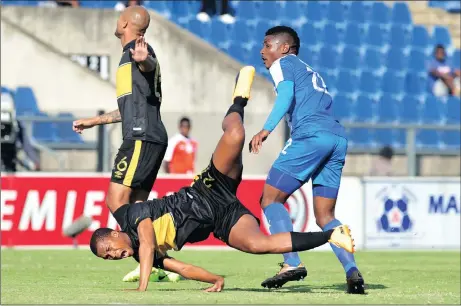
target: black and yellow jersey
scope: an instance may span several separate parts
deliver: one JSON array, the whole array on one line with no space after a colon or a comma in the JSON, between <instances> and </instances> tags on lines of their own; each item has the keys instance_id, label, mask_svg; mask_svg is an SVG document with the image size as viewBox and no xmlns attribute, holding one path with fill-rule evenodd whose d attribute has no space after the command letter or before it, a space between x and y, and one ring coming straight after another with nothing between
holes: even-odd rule
<instances>
[{"instance_id":1,"label":"black and yellow jersey","mask_svg":"<svg viewBox=\"0 0 461 306\"><path fill-rule=\"evenodd\" d=\"M148 141L163 144L168 144L168 138L166 130L161 119L160 110L162 99L160 66L158 62L152 47L148 44L148 50L150 54L157 62L156 68L153 71L145 73L141 71L136 63L132 58L130 50L135 48L135 39L123 47L123 52L116 75L116 93L118 105L122 120L122 127L123 139L128 139Z\"/></svg>"}]
</instances>

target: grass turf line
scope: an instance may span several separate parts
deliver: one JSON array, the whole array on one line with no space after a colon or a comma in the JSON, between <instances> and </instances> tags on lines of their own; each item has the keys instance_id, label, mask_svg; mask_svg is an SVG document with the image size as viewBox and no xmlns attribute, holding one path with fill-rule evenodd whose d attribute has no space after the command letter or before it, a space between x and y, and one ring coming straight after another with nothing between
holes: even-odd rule
<instances>
[{"instance_id":1,"label":"grass turf line","mask_svg":"<svg viewBox=\"0 0 461 306\"><path fill-rule=\"evenodd\" d=\"M134 304L266 304L343 304L347 303L362 304L429 304L460 304L460 252L452 251L448 252L359 252L356 256L357 262L368 285L367 296L349 295L345 293L345 278L344 271L332 252L315 252L300 254L308 269L308 276L305 281L288 283L281 289L270 291L261 287L260 283L266 278L274 275L278 269L276 263L281 261L282 257L278 255L251 255L238 252L194 251L172 252L170 256L200 266L225 277L225 287L222 293L207 293L200 291L208 286L195 281L181 281L177 283L150 283L147 293L124 292L123 289L136 288L137 283L124 283L120 280L128 272L135 268L136 264L135 260L104 261L95 257L87 250L40 250L34 251L2 249L1 254L1 304L60 304L99 304L103 303Z\"/></svg>"}]
</instances>

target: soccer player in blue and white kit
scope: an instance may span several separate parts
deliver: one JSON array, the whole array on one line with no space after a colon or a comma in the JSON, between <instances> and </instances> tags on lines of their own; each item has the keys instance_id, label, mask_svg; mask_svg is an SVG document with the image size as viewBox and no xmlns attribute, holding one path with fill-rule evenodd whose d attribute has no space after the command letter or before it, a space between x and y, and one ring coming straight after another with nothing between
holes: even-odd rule
<instances>
[{"instance_id":1,"label":"soccer player in blue and white kit","mask_svg":"<svg viewBox=\"0 0 461 306\"><path fill-rule=\"evenodd\" d=\"M252 138L249 151L258 154L263 142L275 128L284 115L291 129L291 137L287 142L268 174L261 201L261 206L269 223L271 234L293 231L291 218L283 205L290 195L311 178L313 186L314 210L317 224L324 232L341 224L335 217L334 210L347 150L347 141L344 128L333 116L332 111L333 101L321 76L297 57L301 42L296 32L290 27L276 26L266 32L261 53L265 65L269 70L275 86L277 97L273 108L262 130ZM263 282L262 287L277 288L283 286L286 282L303 279L307 274L307 270L301 262L297 253L284 253L284 262L279 273ZM346 273L348 293L364 293L364 281L356 265L353 255L331 244L334 252L343 266Z\"/></svg>"}]
</instances>

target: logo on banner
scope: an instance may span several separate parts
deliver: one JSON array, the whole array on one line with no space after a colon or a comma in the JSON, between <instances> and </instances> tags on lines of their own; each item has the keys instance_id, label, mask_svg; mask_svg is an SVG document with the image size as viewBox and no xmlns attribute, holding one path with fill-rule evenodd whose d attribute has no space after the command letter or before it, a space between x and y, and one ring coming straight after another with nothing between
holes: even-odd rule
<instances>
[{"instance_id":1,"label":"logo on banner","mask_svg":"<svg viewBox=\"0 0 461 306\"><path fill-rule=\"evenodd\" d=\"M308 225L308 203L307 196L303 190L303 188L300 188L289 197L284 206L286 207L289 213L293 226L293 231L298 232L306 232ZM270 233L269 224L266 218L263 213L263 222L264 226L268 233Z\"/></svg>"},{"instance_id":2,"label":"logo on banner","mask_svg":"<svg viewBox=\"0 0 461 306\"><path fill-rule=\"evenodd\" d=\"M390 186L379 191L377 195L378 202L381 203L381 209L382 213L377 221L378 231L383 231L389 233L402 233L411 231L413 225L413 221L409 212L409 207L416 205L416 196L403 186Z\"/></svg>"}]
</instances>

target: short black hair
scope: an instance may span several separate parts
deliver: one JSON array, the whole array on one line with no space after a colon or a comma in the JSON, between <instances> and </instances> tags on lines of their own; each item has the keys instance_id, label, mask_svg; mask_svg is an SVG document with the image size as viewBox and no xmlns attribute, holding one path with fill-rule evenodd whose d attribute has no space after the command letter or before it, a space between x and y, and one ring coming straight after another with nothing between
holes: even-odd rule
<instances>
[{"instance_id":1,"label":"short black hair","mask_svg":"<svg viewBox=\"0 0 461 306\"><path fill-rule=\"evenodd\" d=\"M444 45L441 44L437 44L434 49L434 50L441 49L445 50L445 49Z\"/></svg>"},{"instance_id":2,"label":"short black hair","mask_svg":"<svg viewBox=\"0 0 461 306\"><path fill-rule=\"evenodd\" d=\"M389 146L385 146L380 150L379 154L380 156L389 160L391 160L394 154L394 150Z\"/></svg>"},{"instance_id":3,"label":"short black hair","mask_svg":"<svg viewBox=\"0 0 461 306\"><path fill-rule=\"evenodd\" d=\"M113 230L114 229L106 228L99 228L93 233L90 242L90 248L93 253L93 254L97 256L97 244L104 239L108 237Z\"/></svg>"},{"instance_id":4,"label":"short black hair","mask_svg":"<svg viewBox=\"0 0 461 306\"><path fill-rule=\"evenodd\" d=\"M290 46L290 49L295 47L295 53L297 56L300 48L300 39L297 33L293 28L286 26L275 26L266 31L265 35L268 36L268 35L287 34L291 36L293 40L294 44L295 45Z\"/></svg>"},{"instance_id":5,"label":"short black hair","mask_svg":"<svg viewBox=\"0 0 461 306\"><path fill-rule=\"evenodd\" d=\"M191 125L191 121L187 116L186 118L185 116L181 118L179 122L180 124L181 126L181 124L186 122L190 125Z\"/></svg>"}]
</instances>

